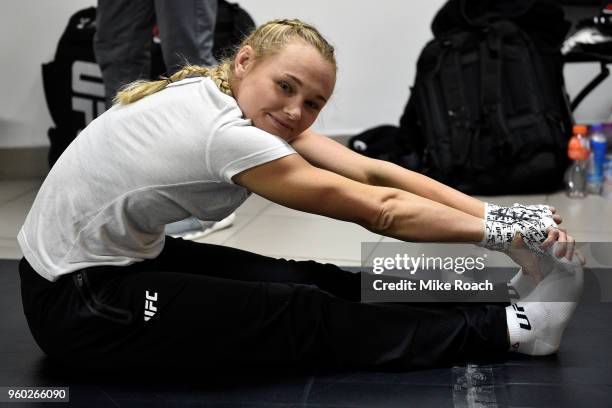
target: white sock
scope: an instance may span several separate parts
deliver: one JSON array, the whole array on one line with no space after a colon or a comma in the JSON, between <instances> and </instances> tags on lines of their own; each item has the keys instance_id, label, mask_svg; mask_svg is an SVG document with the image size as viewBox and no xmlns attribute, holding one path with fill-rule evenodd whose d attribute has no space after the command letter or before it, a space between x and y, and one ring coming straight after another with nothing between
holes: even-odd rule
<instances>
[{"instance_id":1,"label":"white sock","mask_svg":"<svg viewBox=\"0 0 612 408\"><path fill-rule=\"evenodd\" d=\"M533 289L537 286L534 279L523 272L523 268L520 268L516 275L508 282L508 286L509 296L511 303L515 303L529 295ZM558 248L559 243L555 242L552 246L545 251L548 254L541 257L533 253L523 245L521 249L525 254L537 260L541 278L545 278L555 267L558 261L569 265L570 261L563 257L555 257L555 252Z\"/></svg>"},{"instance_id":2,"label":"white sock","mask_svg":"<svg viewBox=\"0 0 612 408\"><path fill-rule=\"evenodd\" d=\"M508 286L509 296L511 303L515 303L529 295L536 285L533 279L523 273L523 269L521 267L515 276L508 282Z\"/></svg>"},{"instance_id":3,"label":"white sock","mask_svg":"<svg viewBox=\"0 0 612 408\"><path fill-rule=\"evenodd\" d=\"M506 308L507 325L512 351L530 355L547 355L556 352L559 346L563 332L573 313L582 291L583 281L583 269L576 255L571 261L555 258L554 267L528 295Z\"/></svg>"}]
</instances>

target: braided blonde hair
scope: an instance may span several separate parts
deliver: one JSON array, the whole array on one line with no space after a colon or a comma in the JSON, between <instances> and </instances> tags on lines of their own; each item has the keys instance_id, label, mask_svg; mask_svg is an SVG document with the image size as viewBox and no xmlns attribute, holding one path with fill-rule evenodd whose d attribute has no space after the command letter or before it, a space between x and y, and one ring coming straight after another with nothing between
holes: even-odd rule
<instances>
[{"instance_id":1,"label":"braided blonde hair","mask_svg":"<svg viewBox=\"0 0 612 408\"><path fill-rule=\"evenodd\" d=\"M218 65L211 67L206 67L195 65L187 65L169 77L162 77L158 80L151 81L139 80L129 84L122 88L113 99L113 103L126 105L139 100L163 89L173 82L179 81L188 77L202 76L211 78L221 91L226 94L232 96L231 84L234 68L234 59L238 51L245 46L251 46L255 53L256 61L278 52L292 40L297 38L309 44L319 51L322 57L337 69L334 47L328 42L316 28L297 19L284 20L273 20L256 28L250 35L246 37L236 49L231 57L223 60Z\"/></svg>"}]
</instances>

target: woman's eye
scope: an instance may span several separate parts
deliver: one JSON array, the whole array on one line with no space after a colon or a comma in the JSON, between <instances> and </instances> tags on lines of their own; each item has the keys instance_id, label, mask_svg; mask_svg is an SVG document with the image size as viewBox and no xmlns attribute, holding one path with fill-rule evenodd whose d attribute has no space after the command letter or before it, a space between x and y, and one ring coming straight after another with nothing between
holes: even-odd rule
<instances>
[{"instance_id":1,"label":"woman's eye","mask_svg":"<svg viewBox=\"0 0 612 408\"><path fill-rule=\"evenodd\" d=\"M305 105L311 109L315 110L319 110L319 107L317 103L313 102L312 102L307 101Z\"/></svg>"},{"instance_id":2,"label":"woman's eye","mask_svg":"<svg viewBox=\"0 0 612 408\"><path fill-rule=\"evenodd\" d=\"M291 93L292 91L291 85L286 82L282 81L281 81L279 82L278 83L279 87L286 93Z\"/></svg>"}]
</instances>

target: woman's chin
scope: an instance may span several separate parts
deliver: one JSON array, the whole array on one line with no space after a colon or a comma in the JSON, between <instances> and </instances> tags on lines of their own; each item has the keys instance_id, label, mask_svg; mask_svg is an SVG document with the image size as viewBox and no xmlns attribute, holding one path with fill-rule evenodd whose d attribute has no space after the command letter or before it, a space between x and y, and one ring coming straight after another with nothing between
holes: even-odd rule
<instances>
[{"instance_id":1,"label":"woman's chin","mask_svg":"<svg viewBox=\"0 0 612 408\"><path fill-rule=\"evenodd\" d=\"M254 123L255 126L260 129L266 132L276 136L284 140L289 142L293 137L294 136L290 134L291 132L290 131L271 126L258 126L257 123Z\"/></svg>"}]
</instances>

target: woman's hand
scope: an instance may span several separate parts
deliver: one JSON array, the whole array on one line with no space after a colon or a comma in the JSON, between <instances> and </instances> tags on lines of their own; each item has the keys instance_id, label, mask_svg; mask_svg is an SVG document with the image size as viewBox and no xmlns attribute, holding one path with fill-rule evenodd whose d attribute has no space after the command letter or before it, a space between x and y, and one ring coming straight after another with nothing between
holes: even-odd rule
<instances>
[{"instance_id":1,"label":"woman's hand","mask_svg":"<svg viewBox=\"0 0 612 408\"><path fill-rule=\"evenodd\" d=\"M548 206L550 210L553 215L553 218L554 220L558 225L562 223L562 218L557 212L556 208L551 206Z\"/></svg>"},{"instance_id":2,"label":"woman's hand","mask_svg":"<svg viewBox=\"0 0 612 408\"><path fill-rule=\"evenodd\" d=\"M516 233L520 233L528 247L540 254L557 240L564 241L565 230L555 231L563 220L554 207L542 204L536 205L526 205L515 203L510 207L499 206L491 203L485 203L485 220L487 240L491 249L502 250L508 249L510 241L514 238ZM572 253L574 247L565 245L559 249L563 256L568 249ZM540 243L547 242L541 249Z\"/></svg>"},{"instance_id":3,"label":"woman's hand","mask_svg":"<svg viewBox=\"0 0 612 408\"><path fill-rule=\"evenodd\" d=\"M576 257L583 267L586 263L586 259L582 253L575 249L575 239L564 230L551 228L549 234L542 247L545 251L543 256L529 249L520 235L516 235L509 248L505 253L515 262L522 267L523 271L526 275L531 276L537 284L552 268L553 257L558 258L565 257L569 263Z\"/></svg>"},{"instance_id":4,"label":"woman's hand","mask_svg":"<svg viewBox=\"0 0 612 408\"><path fill-rule=\"evenodd\" d=\"M536 253L543 253L540 244L546 240L551 230L556 228L557 224L553 218L550 211L542 212L542 215L537 216L521 210L511 210L507 207L498 207L496 209L486 212L484 237L480 245L492 250L505 251L509 249L510 245L518 233L525 242L526 246Z\"/></svg>"},{"instance_id":5,"label":"woman's hand","mask_svg":"<svg viewBox=\"0 0 612 408\"><path fill-rule=\"evenodd\" d=\"M575 250L575 239L564 229L558 227L562 222L562 218L557 212L555 207L544 205L523 205L516 203L511 207L503 207L492 204L486 203L485 208L486 223L489 223L487 228L503 228L507 225L508 234L514 233L512 241L506 249L501 250L523 268L525 274L531 276L538 282L550 268L554 258L565 257L570 263L575 255L582 265L586 264L586 259L579 251Z\"/></svg>"}]
</instances>

